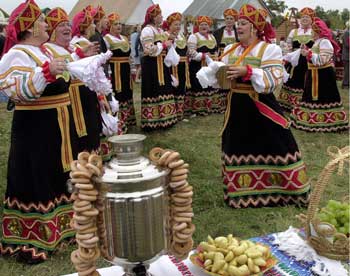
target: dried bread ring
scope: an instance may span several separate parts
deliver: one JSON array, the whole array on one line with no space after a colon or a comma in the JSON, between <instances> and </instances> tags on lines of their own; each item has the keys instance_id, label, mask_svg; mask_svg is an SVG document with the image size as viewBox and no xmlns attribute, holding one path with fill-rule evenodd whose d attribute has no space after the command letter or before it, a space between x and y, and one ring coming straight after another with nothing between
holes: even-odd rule
<instances>
[{"instance_id":1,"label":"dried bread ring","mask_svg":"<svg viewBox=\"0 0 350 276\"><path fill-rule=\"evenodd\" d=\"M182 180L180 181L174 182L170 182L169 185L172 189L178 189L178 188L183 186L187 184L188 184L186 180Z\"/></svg>"},{"instance_id":2,"label":"dried bread ring","mask_svg":"<svg viewBox=\"0 0 350 276\"><path fill-rule=\"evenodd\" d=\"M173 203L177 206L187 206L192 204L192 198L187 198L187 201L185 202L175 202ZM184 198L181 199L185 200Z\"/></svg>"},{"instance_id":3,"label":"dried bread ring","mask_svg":"<svg viewBox=\"0 0 350 276\"><path fill-rule=\"evenodd\" d=\"M91 209L92 207L92 205L90 204L82 207L78 207L73 205L73 210L76 212L83 212Z\"/></svg>"},{"instance_id":4,"label":"dried bread ring","mask_svg":"<svg viewBox=\"0 0 350 276\"><path fill-rule=\"evenodd\" d=\"M178 212L175 214L179 217L184 217L193 218L194 215L193 212Z\"/></svg>"},{"instance_id":5,"label":"dried bread ring","mask_svg":"<svg viewBox=\"0 0 350 276\"><path fill-rule=\"evenodd\" d=\"M173 235L172 238L173 241L177 243L185 243L192 237L184 239L177 237L179 236Z\"/></svg>"},{"instance_id":6,"label":"dried bread ring","mask_svg":"<svg viewBox=\"0 0 350 276\"><path fill-rule=\"evenodd\" d=\"M174 152L171 153L166 159L164 163L165 166L168 166L170 163L175 161L179 159L180 158L180 154L179 153L174 151Z\"/></svg>"},{"instance_id":7,"label":"dried bread ring","mask_svg":"<svg viewBox=\"0 0 350 276\"><path fill-rule=\"evenodd\" d=\"M165 161L171 154L171 152L170 151L166 151L163 153L162 154L157 163L158 163L159 166L163 166L165 165Z\"/></svg>"},{"instance_id":8,"label":"dried bread ring","mask_svg":"<svg viewBox=\"0 0 350 276\"><path fill-rule=\"evenodd\" d=\"M84 224L84 222L88 221L90 221L90 218L86 216L80 215L79 215L76 213L73 214L73 219L79 223L83 222L82 224Z\"/></svg>"},{"instance_id":9,"label":"dried bread ring","mask_svg":"<svg viewBox=\"0 0 350 276\"><path fill-rule=\"evenodd\" d=\"M87 244L96 244L99 240L100 239L96 236L95 236L91 238L86 240L80 240Z\"/></svg>"},{"instance_id":10,"label":"dried bread ring","mask_svg":"<svg viewBox=\"0 0 350 276\"><path fill-rule=\"evenodd\" d=\"M171 182L175 182L185 180L187 180L188 176L187 174L182 174L184 175L175 176L171 176L170 179Z\"/></svg>"},{"instance_id":11,"label":"dried bread ring","mask_svg":"<svg viewBox=\"0 0 350 276\"><path fill-rule=\"evenodd\" d=\"M70 164L71 171L73 172L78 170L77 167L78 160L77 162L77 160L73 160Z\"/></svg>"},{"instance_id":12,"label":"dried bread ring","mask_svg":"<svg viewBox=\"0 0 350 276\"><path fill-rule=\"evenodd\" d=\"M178 188L174 190L177 192L186 192L193 191L193 187L187 183L189 185L181 186L183 187L178 187Z\"/></svg>"},{"instance_id":13,"label":"dried bread ring","mask_svg":"<svg viewBox=\"0 0 350 276\"><path fill-rule=\"evenodd\" d=\"M88 152L84 151L82 153L81 151L78 155L78 161L85 161L87 162L90 155Z\"/></svg>"},{"instance_id":14,"label":"dried bread ring","mask_svg":"<svg viewBox=\"0 0 350 276\"><path fill-rule=\"evenodd\" d=\"M94 233L80 234L82 233L77 232L76 234L76 238L82 240L86 240L92 238L94 235Z\"/></svg>"},{"instance_id":15,"label":"dried bread ring","mask_svg":"<svg viewBox=\"0 0 350 276\"><path fill-rule=\"evenodd\" d=\"M99 176L101 175L101 170L96 166L90 163L88 163L87 165L86 163L86 168L88 168L94 175Z\"/></svg>"},{"instance_id":16,"label":"dried bread ring","mask_svg":"<svg viewBox=\"0 0 350 276\"><path fill-rule=\"evenodd\" d=\"M80 207L86 206L87 205L91 205L91 203L89 201L77 199L74 203L73 206Z\"/></svg>"},{"instance_id":17,"label":"dried bread ring","mask_svg":"<svg viewBox=\"0 0 350 276\"><path fill-rule=\"evenodd\" d=\"M191 224L188 225L190 226L184 229L180 231L183 233L186 234L191 234L189 233L193 234L195 230L195 225L191 223Z\"/></svg>"},{"instance_id":18,"label":"dried bread ring","mask_svg":"<svg viewBox=\"0 0 350 276\"><path fill-rule=\"evenodd\" d=\"M91 184L88 184L76 183L75 186L77 189L87 190L91 190L95 187Z\"/></svg>"},{"instance_id":19,"label":"dried bread ring","mask_svg":"<svg viewBox=\"0 0 350 276\"><path fill-rule=\"evenodd\" d=\"M74 223L73 221L73 228L78 231L82 234L88 233L92 233L93 231L92 232L93 226L93 222L89 222L88 224L82 224L78 223L75 219L73 219ZM87 230L92 230L90 231ZM97 231L97 228L96 229Z\"/></svg>"},{"instance_id":20,"label":"dried bread ring","mask_svg":"<svg viewBox=\"0 0 350 276\"><path fill-rule=\"evenodd\" d=\"M73 264L77 264L81 262L81 261L78 257L78 250L75 250L71 252L71 254L70 258Z\"/></svg>"},{"instance_id":21,"label":"dried bread ring","mask_svg":"<svg viewBox=\"0 0 350 276\"><path fill-rule=\"evenodd\" d=\"M186 192L180 191L178 191L174 194L178 197L185 198L192 198L193 194L193 191Z\"/></svg>"},{"instance_id":22,"label":"dried bread ring","mask_svg":"<svg viewBox=\"0 0 350 276\"><path fill-rule=\"evenodd\" d=\"M149 153L149 159L154 162L157 162L160 158L162 154L163 149L159 147L156 147L152 149Z\"/></svg>"},{"instance_id":23,"label":"dried bread ring","mask_svg":"<svg viewBox=\"0 0 350 276\"><path fill-rule=\"evenodd\" d=\"M97 196L99 192L95 189L89 190L88 190L83 189L78 192L85 195L93 196Z\"/></svg>"},{"instance_id":24,"label":"dried bread ring","mask_svg":"<svg viewBox=\"0 0 350 276\"><path fill-rule=\"evenodd\" d=\"M188 169L175 169L171 171L171 177L176 176L187 174L188 174L189 170L188 172Z\"/></svg>"},{"instance_id":25,"label":"dried bread ring","mask_svg":"<svg viewBox=\"0 0 350 276\"><path fill-rule=\"evenodd\" d=\"M98 215L99 211L95 208L93 208L93 209L82 212L82 215L85 216L89 217L93 217L97 215Z\"/></svg>"},{"instance_id":26,"label":"dried bread ring","mask_svg":"<svg viewBox=\"0 0 350 276\"><path fill-rule=\"evenodd\" d=\"M88 184L92 183L90 181L90 179L86 178L85 178L72 178L71 181L73 183Z\"/></svg>"},{"instance_id":27,"label":"dried bread ring","mask_svg":"<svg viewBox=\"0 0 350 276\"><path fill-rule=\"evenodd\" d=\"M173 169L181 166L185 164L184 160L181 159L177 161L174 161L168 164L168 167L171 169Z\"/></svg>"},{"instance_id":28,"label":"dried bread ring","mask_svg":"<svg viewBox=\"0 0 350 276\"><path fill-rule=\"evenodd\" d=\"M91 249L81 248L78 249L79 253L79 254L81 258L82 259L86 261L86 260L90 260L94 257L95 253L95 250Z\"/></svg>"},{"instance_id":29,"label":"dried bread ring","mask_svg":"<svg viewBox=\"0 0 350 276\"><path fill-rule=\"evenodd\" d=\"M90 226L89 228L78 230L81 234L91 233L95 233L97 231L97 227L93 226Z\"/></svg>"},{"instance_id":30,"label":"dried bread ring","mask_svg":"<svg viewBox=\"0 0 350 276\"><path fill-rule=\"evenodd\" d=\"M84 241L77 239L76 240L77 244L82 247L89 249L91 249L96 247L96 243L90 244L89 244Z\"/></svg>"},{"instance_id":31,"label":"dried bread ring","mask_svg":"<svg viewBox=\"0 0 350 276\"><path fill-rule=\"evenodd\" d=\"M175 222L181 222L179 223L183 222L190 223L192 222L192 218L190 217L186 217L174 216L173 219Z\"/></svg>"},{"instance_id":32,"label":"dried bread ring","mask_svg":"<svg viewBox=\"0 0 350 276\"><path fill-rule=\"evenodd\" d=\"M176 167L176 171L178 169L188 169L189 168L189 164L187 163L186 163L182 165L177 168Z\"/></svg>"},{"instance_id":33,"label":"dried bread ring","mask_svg":"<svg viewBox=\"0 0 350 276\"><path fill-rule=\"evenodd\" d=\"M78 276L87 276L91 274L95 271L96 271L96 267L95 265L93 266L89 269L82 272L80 272L79 271Z\"/></svg>"},{"instance_id":34,"label":"dried bread ring","mask_svg":"<svg viewBox=\"0 0 350 276\"><path fill-rule=\"evenodd\" d=\"M175 223L172 227L173 230L176 231L180 231L187 228L187 223L181 222L183 223Z\"/></svg>"},{"instance_id":35,"label":"dried bread ring","mask_svg":"<svg viewBox=\"0 0 350 276\"><path fill-rule=\"evenodd\" d=\"M185 240L187 240L191 238L192 236L192 234L185 234L179 231L180 232L175 232L175 235L179 238Z\"/></svg>"},{"instance_id":36,"label":"dried bread ring","mask_svg":"<svg viewBox=\"0 0 350 276\"><path fill-rule=\"evenodd\" d=\"M73 200L74 201L78 199L78 193L77 192L73 192L70 197L72 201Z\"/></svg>"},{"instance_id":37,"label":"dried bread ring","mask_svg":"<svg viewBox=\"0 0 350 276\"><path fill-rule=\"evenodd\" d=\"M99 155L95 154L91 154L88 159L88 161L90 164L94 164L92 165L99 167L97 168L102 168L102 159Z\"/></svg>"},{"instance_id":38,"label":"dried bread ring","mask_svg":"<svg viewBox=\"0 0 350 276\"><path fill-rule=\"evenodd\" d=\"M171 197L172 201L176 204L178 203L181 204L188 203L190 198L187 198L179 197L174 194L172 194ZM80 194L79 195L80 197Z\"/></svg>"},{"instance_id":39,"label":"dried bread ring","mask_svg":"<svg viewBox=\"0 0 350 276\"><path fill-rule=\"evenodd\" d=\"M174 213L181 212L191 212L193 211L193 207L192 209L191 205L187 205L189 206L173 206L172 208L174 212Z\"/></svg>"},{"instance_id":40,"label":"dried bread ring","mask_svg":"<svg viewBox=\"0 0 350 276\"><path fill-rule=\"evenodd\" d=\"M172 246L176 252L180 253L181 254L185 254L191 251L193 247L193 240L191 239L184 243L173 243Z\"/></svg>"},{"instance_id":41,"label":"dried bread ring","mask_svg":"<svg viewBox=\"0 0 350 276\"><path fill-rule=\"evenodd\" d=\"M70 174L71 178L86 178L90 179L91 175L92 175L90 171L86 170L87 171L83 171L78 169L78 171L71 172Z\"/></svg>"},{"instance_id":42,"label":"dried bread ring","mask_svg":"<svg viewBox=\"0 0 350 276\"><path fill-rule=\"evenodd\" d=\"M96 199L97 197L93 195L87 195L80 193L78 194L78 198L80 198L82 200L92 201L96 201Z\"/></svg>"}]
</instances>

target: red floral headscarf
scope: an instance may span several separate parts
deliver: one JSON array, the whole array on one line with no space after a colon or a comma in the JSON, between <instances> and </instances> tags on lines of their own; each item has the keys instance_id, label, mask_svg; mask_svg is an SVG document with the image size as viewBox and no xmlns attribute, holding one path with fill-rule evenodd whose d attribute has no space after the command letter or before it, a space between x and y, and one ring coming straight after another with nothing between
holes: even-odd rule
<instances>
[{"instance_id":1,"label":"red floral headscarf","mask_svg":"<svg viewBox=\"0 0 350 276\"><path fill-rule=\"evenodd\" d=\"M147 9L145 16L145 20L143 24L143 27L151 23L152 19L154 18L162 12L159 5L157 4L155 4L151 6Z\"/></svg>"},{"instance_id":2,"label":"red floral headscarf","mask_svg":"<svg viewBox=\"0 0 350 276\"><path fill-rule=\"evenodd\" d=\"M47 15L45 19L45 20L48 25L48 32L50 37L55 30L59 23L60 24L62 22L69 22L69 19L67 13L61 8L58 7L51 10L50 11Z\"/></svg>"},{"instance_id":3,"label":"red floral headscarf","mask_svg":"<svg viewBox=\"0 0 350 276\"><path fill-rule=\"evenodd\" d=\"M82 32L88 28L93 22L93 18L91 15L90 11L86 9L83 10L75 15L72 21L72 36L80 36Z\"/></svg>"},{"instance_id":4,"label":"red floral headscarf","mask_svg":"<svg viewBox=\"0 0 350 276\"><path fill-rule=\"evenodd\" d=\"M333 46L335 55L339 54L340 48L338 44L333 38L333 36L331 30L327 27L326 23L319 18L315 17L312 26L313 31L317 33L318 34L320 38L325 38L329 40Z\"/></svg>"}]
</instances>

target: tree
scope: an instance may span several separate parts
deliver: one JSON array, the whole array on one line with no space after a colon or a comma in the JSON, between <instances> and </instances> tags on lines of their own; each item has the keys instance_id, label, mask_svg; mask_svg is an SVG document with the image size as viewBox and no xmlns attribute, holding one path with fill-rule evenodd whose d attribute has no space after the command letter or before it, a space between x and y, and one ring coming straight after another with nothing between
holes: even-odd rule
<instances>
[{"instance_id":1,"label":"tree","mask_svg":"<svg viewBox=\"0 0 350 276\"><path fill-rule=\"evenodd\" d=\"M285 3L284 1L274 0L268 0L265 2L267 6L271 11L273 15L272 19L271 20L271 24L275 27L279 26L283 21L284 20L284 16L282 14L288 7Z\"/></svg>"}]
</instances>

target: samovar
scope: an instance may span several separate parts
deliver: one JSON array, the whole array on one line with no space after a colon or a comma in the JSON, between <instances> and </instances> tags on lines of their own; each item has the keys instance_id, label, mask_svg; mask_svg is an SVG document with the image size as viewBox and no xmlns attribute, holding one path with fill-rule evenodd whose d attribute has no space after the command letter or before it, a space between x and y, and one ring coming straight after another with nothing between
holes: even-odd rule
<instances>
[{"instance_id":1,"label":"samovar","mask_svg":"<svg viewBox=\"0 0 350 276\"><path fill-rule=\"evenodd\" d=\"M169 170L159 168L152 164L149 159L142 156L143 142L146 136L137 134L126 134L128 135L114 136L108 139L113 146L113 150L114 156L111 161L104 166L104 174L101 180L107 186L108 190L105 196L105 204L104 216L107 234L108 254L112 263L123 267L126 275L152 275L147 272L148 265L167 252L167 237L169 214L168 194L166 185L168 181Z\"/></svg>"}]
</instances>

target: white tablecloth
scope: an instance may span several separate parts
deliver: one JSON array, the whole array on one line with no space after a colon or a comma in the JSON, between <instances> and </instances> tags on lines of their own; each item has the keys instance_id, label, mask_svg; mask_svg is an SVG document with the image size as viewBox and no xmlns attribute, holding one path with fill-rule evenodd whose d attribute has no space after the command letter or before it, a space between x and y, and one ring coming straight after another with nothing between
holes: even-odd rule
<instances>
[{"instance_id":1,"label":"white tablecloth","mask_svg":"<svg viewBox=\"0 0 350 276\"><path fill-rule=\"evenodd\" d=\"M165 255L161 257L155 262L150 265L149 271L155 276L163 276L167 275L172 276L206 276L209 275L204 273L201 269L193 265L189 258L183 261L178 261L172 256ZM109 267L98 269L98 272L103 276L122 276L123 272L122 268L118 266ZM64 275L67 276L79 276L75 272L74 274Z\"/></svg>"}]
</instances>

